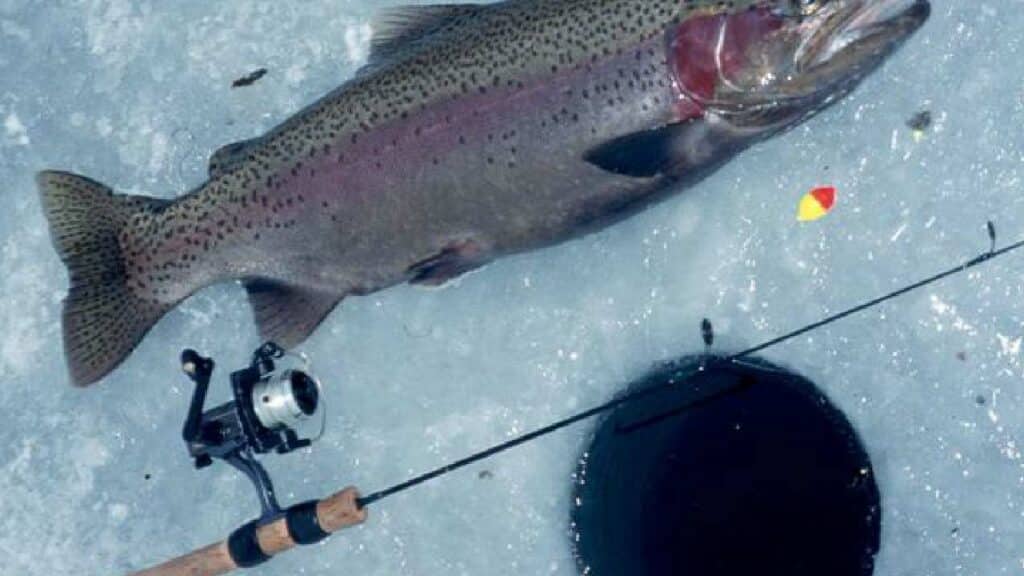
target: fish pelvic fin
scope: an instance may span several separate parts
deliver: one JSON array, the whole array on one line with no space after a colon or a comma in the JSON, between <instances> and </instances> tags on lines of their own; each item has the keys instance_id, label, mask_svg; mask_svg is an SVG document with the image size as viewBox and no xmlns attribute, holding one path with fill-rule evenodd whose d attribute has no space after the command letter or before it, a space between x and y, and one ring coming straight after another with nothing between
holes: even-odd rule
<instances>
[{"instance_id":1,"label":"fish pelvic fin","mask_svg":"<svg viewBox=\"0 0 1024 576\"><path fill-rule=\"evenodd\" d=\"M476 240L466 239L450 243L437 254L413 265L407 270L412 276L409 282L414 285L432 287L439 287L471 271L486 265L488 261L485 250Z\"/></svg>"},{"instance_id":2,"label":"fish pelvic fin","mask_svg":"<svg viewBox=\"0 0 1024 576\"><path fill-rule=\"evenodd\" d=\"M170 203L160 199L116 194L106 186L83 176L57 171L45 171L38 174L36 180L54 247L68 269L70 283L62 314L65 355L72 383L79 387L89 386L105 376L126 358L158 320L175 304L140 298L127 285L127 266L122 249L121 238L131 222L141 223Z\"/></svg>"},{"instance_id":3,"label":"fish pelvic fin","mask_svg":"<svg viewBox=\"0 0 1024 576\"><path fill-rule=\"evenodd\" d=\"M264 279L251 279L244 282L254 314L254 318L263 341L271 341L287 349L296 346L308 338L338 304L344 298L344 294L327 293Z\"/></svg>"}]
</instances>

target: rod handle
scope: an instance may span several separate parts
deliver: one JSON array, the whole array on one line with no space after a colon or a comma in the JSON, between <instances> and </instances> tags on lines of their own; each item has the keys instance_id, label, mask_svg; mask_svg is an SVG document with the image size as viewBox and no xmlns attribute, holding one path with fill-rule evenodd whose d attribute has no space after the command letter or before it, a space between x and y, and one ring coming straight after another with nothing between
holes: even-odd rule
<instances>
[{"instance_id":1,"label":"rod handle","mask_svg":"<svg viewBox=\"0 0 1024 576\"><path fill-rule=\"evenodd\" d=\"M359 492L355 487L348 487L324 499L294 506L288 509L285 516L264 525L247 524L234 533L232 537L156 566L133 573L129 576L221 576L242 567L253 566L301 544L311 544L343 529L363 523L367 517L367 510L358 504ZM247 539L251 540L251 546L244 545Z\"/></svg>"},{"instance_id":2,"label":"rod handle","mask_svg":"<svg viewBox=\"0 0 1024 576\"><path fill-rule=\"evenodd\" d=\"M185 555L156 566L133 573L131 576L217 576L231 572L238 567L231 557L225 540L197 550Z\"/></svg>"}]
</instances>

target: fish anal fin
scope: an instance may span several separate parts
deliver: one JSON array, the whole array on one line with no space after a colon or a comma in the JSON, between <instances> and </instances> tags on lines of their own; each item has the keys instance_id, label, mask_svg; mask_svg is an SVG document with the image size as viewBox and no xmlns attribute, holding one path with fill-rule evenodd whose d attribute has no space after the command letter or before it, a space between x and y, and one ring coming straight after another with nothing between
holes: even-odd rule
<instances>
[{"instance_id":1,"label":"fish anal fin","mask_svg":"<svg viewBox=\"0 0 1024 576\"><path fill-rule=\"evenodd\" d=\"M260 139L256 138L232 143L221 147L214 152L209 161L208 172L210 178L215 178L230 171L247 158L252 149L260 143Z\"/></svg>"},{"instance_id":2,"label":"fish anal fin","mask_svg":"<svg viewBox=\"0 0 1024 576\"><path fill-rule=\"evenodd\" d=\"M482 245L472 240L460 240L449 244L437 254L415 264L409 268L409 272L412 276L408 283L415 285L436 287L443 285L452 280L486 264L488 260L484 257Z\"/></svg>"},{"instance_id":3,"label":"fish anal fin","mask_svg":"<svg viewBox=\"0 0 1024 576\"><path fill-rule=\"evenodd\" d=\"M670 172L673 166L681 162L679 142L685 138L685 134L694 125L692 120L617 137L590 150L583 156L586 161L606 171L625 176L650 178Z\"/></svg>"},{"instance_id":4,"label":"fish anal fin","mask_svg":"<svg viewBox=\"0 0 1024 576\"><path fill-rule=\"evenodd\" d=\"M306 339L323 321L326 317L344 298L344 294L327 293L264 279L251 279L244 282L253 311L254 318L263 340L272 341L286 348L294 347Z\"/></svg>"},{"instance_id":5,"label":"fish anal fin","mask_svg":"<svg viewBox=\"0 0 1024 576\"><path fill-rule=\"evenodd\" d=\"M416 6L403 6L386 9L379 14L372 24L373 34L368 62L368 67L373 67L391 59L418 41L457 23L462 19L476 14L487 7L479 4L435 4Z\"/></svg>"}]
</instances>

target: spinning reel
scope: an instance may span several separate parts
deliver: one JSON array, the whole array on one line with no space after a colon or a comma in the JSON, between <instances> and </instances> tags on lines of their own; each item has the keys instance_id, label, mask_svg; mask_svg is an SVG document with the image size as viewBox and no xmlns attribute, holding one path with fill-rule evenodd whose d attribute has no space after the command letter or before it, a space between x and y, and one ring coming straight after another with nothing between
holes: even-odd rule
<instances>
[{"instance_id":1,"label":"spinning reel","mask_svg":"<svg viewBox=\"0 0 1024 576\"><path fill-rule=\"evenodd\" d=\"M252 481L257 491L261 507L260 523L272 521L283 514L275 496L272 480L255 456L273 451L281 455L309 446L322 435L326 418L319 380L310 373L304 357L290 355L274 343L268 342L254 352L250 366L232 373L230 377L233 400L205 411L204 406L214 365L213 359L203 357L193 350L185 350L181 357L183 371L196 385L182 434L197 470L211 465L215 459L223 460L243 473ZM311 438L300 438L298 427L314 417L318 412L321 419L320 431ZM282 369L277 366L288 355L302 360L303 367Z\"/></svg>"}]
</instances>

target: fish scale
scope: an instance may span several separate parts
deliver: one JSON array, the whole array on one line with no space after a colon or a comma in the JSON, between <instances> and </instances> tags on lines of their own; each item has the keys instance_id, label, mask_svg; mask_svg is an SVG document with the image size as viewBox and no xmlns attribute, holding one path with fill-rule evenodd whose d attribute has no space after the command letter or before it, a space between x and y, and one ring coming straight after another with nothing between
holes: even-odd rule
<instances>
[{"instance_id":1,"label":"fish scale","mask_svg":"<svg viewBox=\"0 0 1024 576\"><path fill-rule=\"evenodd\" d=\"M217 282L240 280L245 284L262 337L289 347L301 343L346 295L368 293L404 282L436 286L504 255L553 245L601 228L701 180L746 147L799 123L849 91L927 18L927 2L919 0L883 23L892 32L880 49L875 35L836 49L835 57L854 58L849 66L820 66L798 61L802 52L828 61L828 39L844 35L843 22L867 21L864 10L900 0L832 0L810 15L804 3L784 0L722 2L665 0L512 0L495 4L411 7L393 10L377 32L368 64L351 80L259 138L222 147L211 158L209 180L174 202L119 196L100 183L67 172L43 171L38 179L54 242L70 269L89 271L73 277L64 309L66 355L74 384L89 385L117 366L161 316L195 291ZM826 53L798 49L814 34ZM757 83L768 77L797 79L791 86ZM95 241L75 242L84 227Z\"/></svg>"}]
</instances>

